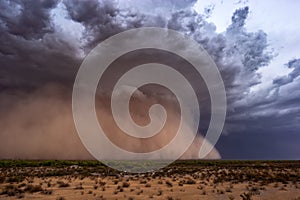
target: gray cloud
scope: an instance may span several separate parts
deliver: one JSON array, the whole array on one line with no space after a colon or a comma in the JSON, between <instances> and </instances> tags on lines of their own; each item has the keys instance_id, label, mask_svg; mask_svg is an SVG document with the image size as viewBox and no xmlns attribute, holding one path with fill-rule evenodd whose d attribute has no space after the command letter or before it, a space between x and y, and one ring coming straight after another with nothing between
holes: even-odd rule
<instances>
[{"instance_id":1,"label":"gray cloud","mask_svg":"<svg viewBox=\"0 0 300 200\"><path fill-rule=\"evenodd\" d=\"M79 62L76 56L77 50L73 44L68 41L68 37L60 32L55 31L50 12L56 6L57 1L37 1L32 2L28 1L2 1L1 9L0 28L1 35L0 36L1 43L0 50L1 75L0 80L0 88L12 88L17 87L25 88L36 87L52 81L71 82L70 77L74 76Z\"/></svg>"},{"instance_id":2,"label":"gray cloud","mask_svg":"<svg viewBox=\"0 0 300 200\"><path fill-rule=\"evenodd\" d=\"M275 79L274 78L273 84L280 86L293 82L296 78L300 76L300 59L294 59L290 61L285 65L289 68L294 70L287 75L288 76L279 77Z\"/></svg>"},{"instance_id":3,"label":"gray cloud","mask_svg":"<svg viewBox=\"0 0 300 200\"><path fill-rule=\"evenodd\" d=\"M64 3L68 12L70 19L80 23L84 25L85 29L84 36L87 41L87 47L90 49L100 42L112 35L116 34L127 29L141 27L143 23L144 16L136 13L129 10L121 10L118 5L115 1L86 1L74 0L76 1L69 0L65 0Z\"/></svg>"},{"instance_id":4,"label":"gray cloud","mask_svg":"<svg viewBox=\"0 0 300 200\"><path fill-rule=\"evenodd\" d=\"M30 39L35 38L33 39L41 38L45 34L54 31L53 27L50 20L49 21L50 16L50 12L57 4L58 0L49 0L51 1L45 0L38 1L30 0L19 0L11 1L3 0L0 5L1 11L0 18L8 33L18 36L23 37L26 39Z\"/></svg>"}]
</instances>

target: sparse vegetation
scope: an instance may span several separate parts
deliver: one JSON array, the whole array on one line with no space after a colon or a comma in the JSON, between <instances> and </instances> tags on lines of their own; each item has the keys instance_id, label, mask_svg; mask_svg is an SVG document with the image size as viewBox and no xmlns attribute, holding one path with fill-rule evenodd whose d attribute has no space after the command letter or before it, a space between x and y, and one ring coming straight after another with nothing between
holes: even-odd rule
<instances>
[{"instance_id":1,"label":"sparse vegetation","mask_svg":"<svg viewBox=\"0 0 300 200\"><path fill-rule=\"evenodd\" d=\"M138 195L142 198L146 197L152 199L158 198L167 199L180 199L181 195L185 198L192 190L194 194L196 188L199 195L206 195L209 199L212 195L231 200L238 199L248 200L254 198L259 198L262 192L266 195L267 193L277 191L283 194L287 191L292 191L295 193L291 200L298 200L300 195L299 189L300 181L300 162L292 161L278 161L274 162L268 161L196 161L188 160L186 161L178 161L156 172L137 174L121 173L104 166L98 162L94 161L0 161L0 198L27 198L26 195L39 195L45 198L47 197L42 195L51 195L55 194L54 199L58 196L66 194L60 191L69 191L73 193L72 195L82 195L81 198L107 199L106 194L112 195L116 195L115 198L130 199ZM177 192L178 196L174 196L174 192Z\"/></svg>"},{"instance_id":2,"label":"sparse vegetation","mask_svg":"<svg viewBox=\"0 0 300 200\"><path fill-rule=\"evenodd\" d=\"M43 191L43 187L42 189L41 185L36 185L28 184L27 186L26 184L24 191L27 192L32 193L39 192Z\"/></svg>"},{"instance_id":3,"label":"sparse vegetation","mask_svg":"<svg viewBox=\"0 0 300 200\"><path fill-rule=\"evenodd\" d=\"M186 181L186 184L196 184L196 181L190 178Z\"/></svg>"},{"instance_id":4,"label":"sparse vegetation","mask_svg":"<svg viewBox=\"0 0 300 200\"><path fill-rule=\"evenodd\" d=\"M62 181L57 181L58 186L61 187L68 187L71 185L68 183L66 183Z\"/></svg>"},{"instance_id":5,"label":"sparse vegetation","mask_svg":"<svg viewBox=\"0 0 300 200\"><path fill-rule=\"evenodd\" d=\"M157 192L157 196L160 196L164 193L163 192L160 188Z\"/></svg>"},{"instance_id":6,"label":"sparse vegetation","mask_svg":"<svg viewBox=\"0 0 300 200\"><path fill-rule=\"evenodd\" d=\"M152 184L149 183L145 184L145 187L151 187L151 185Z\"/></svg>"},{"instance_id":7,"label":"sparse vegetation","mask_svg":"<svg viewBox=\"0 0 300 200\"><path fill-rule=\"evenodd\" d=\"M166 181L167 188L168 187L172 187L173 185L170 181Z\"/></svg>"},{"instance_id":8,"label":"sparse vegetation","mask_svg":"<svg viewBox=\"0 0 300 200\"><path fill-rule=\"evenodd\" d=\"M130 186L130 183L126 182L123 182L122 187L127 188Z\"/></svg>"},{"instance_id":9,"label":"sparse vegetation","mask_svg":"<svg viewBox=\"0 0 300 200\"><path fill-rule=\"evenodd\" d=\"M43 190L41 193L45 195L52 195L53 191L54 190L45 189L47 190Z\"/></svg>"},{"instance_id":10,"label":"sparse vegetation","mask_svg":"<svg viewBox=\"0 0 300 200\"><path fill-rule=\"evenodd\" d=\"M245 193L245 192L239 196L242 197L243 200L252 200L252 196L251 193Z\"/></svg>"}]
</instances>

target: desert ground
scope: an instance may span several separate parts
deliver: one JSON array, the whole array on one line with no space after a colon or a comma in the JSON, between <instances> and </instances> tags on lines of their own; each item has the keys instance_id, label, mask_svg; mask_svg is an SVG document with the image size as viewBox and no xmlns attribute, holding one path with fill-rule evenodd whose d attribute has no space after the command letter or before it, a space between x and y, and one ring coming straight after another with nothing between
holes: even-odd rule
<instances>
[{"instance_id":1,"label":"desert ground","mask_svg":"<svg viewBox=\"0 0 300 200\"><path fill-rule=\"evenodd\" d=\"M300 200L300 161L200 161L192 160L178 161L158 171L154 172L134 174L119 172L103 165L99 162L95 161L19 161L2 160L0 163L0 199L31 199L76 200L83 199L90 200L105 199L109 200L114 199L126 199L130 200L147 199L164 199L168 200L199 199L227 199L231 200L235 199L250 200L262 199L295 200Z\"/></svg>"}]
</instances>

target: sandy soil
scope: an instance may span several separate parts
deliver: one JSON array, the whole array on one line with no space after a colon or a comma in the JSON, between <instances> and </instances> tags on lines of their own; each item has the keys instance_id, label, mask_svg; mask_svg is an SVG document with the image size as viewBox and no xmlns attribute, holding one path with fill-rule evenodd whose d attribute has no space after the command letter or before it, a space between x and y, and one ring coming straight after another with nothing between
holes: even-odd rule
<instances>
[{"instance_id":1,"label":"sandy soil","mask_svg":"<svg viewBox=\"0 0 300 200\"><path fill-rule=\"evenodd\" d=\"M260 199L291 200L300 200L300 180L294 179L293 178L299 176L299 169L276 169L272 170L268 169L245 169L244 175L249 178L242 178L240 170L219 169L207 167L199 171L195 170L185 174L183 169L182 173L177 173L141 174L125 174L119 173L107 176L102 174L92 173L88 175L74 174L70 175L37 177L41 175L35 175L34 171L48 171L52 168L26 168L26 177L22 176L23 180L16 182L8 179L0 184L0 199L15 199L19 198L26 199L41 199L66 200L73 199L75 200L84 199L88 200L105 199L109 200L114 199L135 199L165 199L169 200L184 199L206 199L210 200L215 199L251 199L256 200ZM15 168L3 169L0 168L2 175L9 176L18 172ZM250 171L257 173L257 181L252 181L249 175ZM225 177L230 177L236 174L236 179L227 180ZM286 176L288 181L282 180L281 175ZM263 175L267 171L271 172L267 176ZM295 181L290 181L290 176ZM63 169L67 171L68 167ZM29 174L32 170L32 175ZM280 176L277 174L281 172Z\"/></svg>"}]
</instances>

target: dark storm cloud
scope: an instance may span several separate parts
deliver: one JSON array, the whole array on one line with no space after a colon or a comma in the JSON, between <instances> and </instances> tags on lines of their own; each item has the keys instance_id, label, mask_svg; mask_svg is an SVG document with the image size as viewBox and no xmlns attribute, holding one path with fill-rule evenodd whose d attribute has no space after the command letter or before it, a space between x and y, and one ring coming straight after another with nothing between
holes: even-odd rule
<instances>
[{"instance_id":1,"label":"dark storm cloud","mask_svg":"<svg viewBox=\"0 0 300 200\"><path fill-rule=\"evenodd\" d=\"M245 119L248 117L266 117L271 118L270 123L275 122L280 116L278 123L275 123L275 127L281 124L289 124L289 126L293 126L293 124L297 126L300 124L298 123L294 123L295 121L300 119L296 117L300 107L299 103L300 97L300 93L298 89L299 85L299 77L300 73L299 68L299 59L293 59L286 64L287 67L293 69L288 75L281 77L273 79L273 86L260 91L260 93L253 93L247 97L237 103L237 108L241 110L240 114L235 116L235 118L241 118ZM281 123L279 122L281 119Z\"/></svg>"},{"instance_id":2,"label":"dark storm cloud","mask_svg":"<svg viewBox=\"0 0 300 200\"><path fill-rule=\"evenodd\" d=\"M75 71L74 66L77 60L75 55L77 51L73 45L69 43L67 37L59 32L55 32L54 26L51 17L50 12L56 5L58 1L1 1L0 36L1 45L0 48L0 62L1 66L0 71L1 72L0 85L2 88L11 87L32 87L56 80L67 81L69 76L74 76Z\"/></svg>"},{"instance_id":3,"label":"dark storm cloud","mask_svg":"<svg viewBox=\"0 0 300 200\"><path fill-rule=\"evenodd\" d=\"M227 88L236 96L240 92L234 92L234 90L248 89L252 85L259 83L259 76L255 73L258 68L267 64L272 57L270 53L266 52L267 44L267 37L265 33L261 31L250 33L245 30L244 26L245 20L249 11L248 7L237 10L233 15L231 24L225 33L216 33L216 26L212 23L208 23L203 15L198 14L191 9L176 10L169 13L170 17L168 18L155 13L151 15L144 14L137 11L127 10L122 10L121 6L115 1L77 1L65 0L64 3L70 19L81 24L85 27L83 40L87 38L87 42L83 46L93 47L101 41L112 35L131 28L149 26L166 27L183 32L202 44L215 61L223 74ZM76 49L67 38L61 33L53 28L53 21L49 12L57 5L57 1L39 1L33 5L27 1L2 1L2 10L5 11L1 18L1 30L4 34L1 35L2 44L0 48L3 65L2 69L14 68L12 62L15 65L26 65L25 69L39 68L41 70L49 70L53 73L57 71L64 70L68 67L61 67L57 70L55 66L65 62L63 58L67 57L71 60L76 57ZM23 25L17 26L20 34L16 35L15 31L11 28L8 21L16 20L15 24L21 23ZM52 58L56 56L60 59L51 59L58 64L49 64L47 57ZM178 7L186 7L186 5L192 5L195 1L186 1L184 6L179 3ZM11 62L9 67L4 64ZM169 1L175 6L173 1Z\"/></svg>"},{"instance_id":4,"label":"dark storm cloud","mask_svg":"<svg viewBox=\"0 0 300 200\"><path fill-rule=\"evenodd\" d=\"M106 1L98 3L94 1L87 3L84 1L64 1L71 19L84 25L86 35L89 39L88 43L90 48L94 46L111 35L115 34L128 29L146 26L165 27L179 31L191 37L202 44L217 64L223 74L227 88L229 91L229 99L235 100L241 98L248 91L250 87L260 82L260 78L256 71L261 67L267 65L272 58L272 54L266 51L267 47L267 35L262 31L252 33L245 30L244 25L249 11L248 7L237 10L233 15L231 24L225 33L216 33L216 28L214 24L207 22L205 16L197 13L191 9L176 10L170 13L168 13L169 17L161 16L160 12L149 15L141 13L137 11L123 11L116 2L111 2L107 3Z\"/></svg>"},{"instance_id":5,"label":"dark storm cloud","mask_svg":"<svg viewBox=\"0 0 300 200\"><path fill-rule=\"evenodd\" d=\"M179 31L191 37L201 44L211 56L220 70L225 83L228 101L228 115L225 130L229 137L246 130L247 134L251 135L251 130L272 134L272 130L288 130L293 133L299 129L300 112L299 101L300 94L297 89L299 85L300 61L296 59L289 62L287 66L293 70L289 75L275 79L272 88L268 88L256 93L251 92L250 88L260 82L260 75L256 72L259 68L268 65L273 56L268 50L267 34L261 30L256 32L248 32L245 27L250 8L246 7L236 10L233 14L231 23L224 33L216 33L216 26L212 23L207 22L207 14L198 14L191 7L195 2L194 0L182 1L138 1L140 2L128 1L129 5L124 6L120 1L96 1L66 0L40 1L2 0L0 5L0 91L2 90L0 101L0 109L3 119L8 114L12 120L15 115L19 115L18 122L19 127L31 127L26 130L39 134L38 130L42 130L43 126L33 126L34 123L38 123L41 116L39 112L45 112L44 107L49 113L48 120L53 127L51 134L60 129L72 132L72 129L64 129L64 124L57 121L55 115L69 116L69 110L51 109L51 101L47 101L45 105L39 102L53 97L54 106L68 106L70 96L60 94L69 92L77 70L82 60L78 53L81 47L87 53L97 44L110 36L128 29L147 26L164 27ZM52 13L60 4L66 11L68 20L81 24L84 28L80 47L73 43L74 39L59 28L64 24L54 24ZM21 109L22 105L28 105L32 108L37 105L38 109L34 110L30 120L25 118L28 110ZM11 129L7 129L7 133L2 133L1 137L11 131L15 134L11 141L18 135L21 129L15 129L11 123ZM54 84L57 89L49 88L48 84ZM27 88L34 88L34 91L27 92ZM73 145L71 140L67 145ZM66 124L72 123L68 119ZM2 123L2 127L8 126ZM72 142L78 144L77 140ZM143 6L147 3L147 7Z\"/></svg>"},{"instance_id":6,"label":"dark storm cloud","mask_svg":"<svg viewBox=\"0 0 300 200\"><path fill-rule=\"evenodd\" d=\"M299 86L300 84L298 68L299 64L299 59L294 59L287 63L288 67L294 69L286 76L276 78L273 82L273 86L259 91L260 92L252 92L246 97L237 102L235 109L232 115L228 116L227 123L230 135L222 137L219 143L223 142L227 145L227 149L220 143L220 150L224 149L225 158L232 159L230 158L267 159L299 159L299 143L300 137L299 133L300 127L300 97Z\"/></svg>"},{"instance_id":7,"label":"dark storm cloud","mask_svg":"<svg viewBox=\"0 0 300 200\"><path fill-rule=\"evenodd\" d=\"M100 42L112 35L119 33L119 32L133 28L141 27L143 23L144 16L136 13L129 10L120 10L117 3L114 1L93 1L69 0L65 0L64 3L71 19L84 25L85 29L84 37L86 38L87 42L87 47L92 48Z\"/></svg>"},{"instance_id":8,"label":"dark storm cloud","mask_svg":"<svg viewBox=\"0 0 300 200\"><path fill-rule=\"evenodd\" d=\"M243 95L250 87L259 82L259 77L256 72L261 67L267 65L272 58L272 54L267 51L267 36L263 31L253 32L247 32L243 25L249 11L249 7L245 7L236 11L233 15L232 19L232 23L227 29L225 33L216 33L216 28L214 24L206 22L202 15L199 15L191 11L182 11L174 13L168 23L168 27L177 30L181 31L187 34L203 45L203 46L212 57L223 74L227 88L229 91L229 95L236 90L239 90L233 95Z\"/></svg>"},{"instance_id":9,"label":"dark storm cloud","mask_svg":"<svg viewBox=\"0 0 300 200\"><path fill-rule=\"evenodd\" d=\"M25 38L25 39L40 38L46 33L53 32L54 30L50 20L49 21L50 16L50 12L57 4L58 0L43 0L39 1L31 0L21 0L9 1L5 0L0 2L0 10L1 8L0 17L2 22L8 33Z\"/></svg>"}]
</instances>

